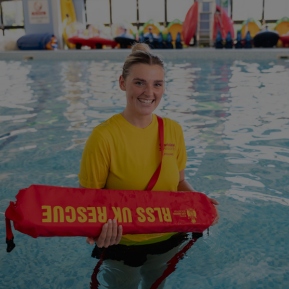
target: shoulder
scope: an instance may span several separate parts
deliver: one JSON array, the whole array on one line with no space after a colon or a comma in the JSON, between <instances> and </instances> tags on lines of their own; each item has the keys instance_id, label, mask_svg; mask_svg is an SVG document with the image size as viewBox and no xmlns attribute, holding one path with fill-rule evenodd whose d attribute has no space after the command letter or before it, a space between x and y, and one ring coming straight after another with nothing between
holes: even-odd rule
<instances>
[{"instance_id":1,"label":"shoulder","mask_svg":"<svg viewBox=\"0 0 289 289\"><path fill-rule=\"evenodd\" d=\"M118 129L120 125L119 124L119 120L120 118L118 114L116 114L111 117L98 125L95 127L93 129L90 135L89 139L98 140L98 141L103 140L103 141L107 140L110 140L111 138L115 133Z\"/></svg>"},{"instance_id":2,"label":"shoulder","mask_svg":"<svg viewBox=\"0 0 289 289\"><path fill-rule=\"evenodd\" d=\"M109 133L118 127L119 122L121 118L120 118L119 114L115 114L117 115L114 115L108 119L104 121L95 127L93 129L92 133L101 134L105 134Z\"/></svg>"},{"instance_id":3,"label":"shoulder","mask_svg":"<svg viewBox=\"0 0 289 289\"><path fill-rule=\"evenodd\" d=\"M182 131L182 128L180 124L176 121L169 118L163 117L163 119L165 127L173 129L180 131Z\"/></svg>"},{"instance_id":4,"label":"shoulder","mask_svg":"<svg viewBox=\"0 0 289 289\"><path fill-rule=\"evenodd\" d=\"M164 124L164 130L166 135L180 140L180 139L184 138L184 135L182 127L178 122L169 118L165 117L163 118Z\"/></svg>"}]
</instances>

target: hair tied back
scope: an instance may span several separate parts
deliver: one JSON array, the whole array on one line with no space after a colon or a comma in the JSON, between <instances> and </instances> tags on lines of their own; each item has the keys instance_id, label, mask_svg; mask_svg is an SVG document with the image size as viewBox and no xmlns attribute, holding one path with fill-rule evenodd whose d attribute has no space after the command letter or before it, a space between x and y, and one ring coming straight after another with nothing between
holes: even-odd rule
<instances>
[{"instance_id":1,"label":"hair tied back","mask_svg":"<svg viewBox=\"0 0 289 289\"><path fill-rule=\"evenodd\" d=\"M150 52L151 50L148 44L144 43L136 43L132 45L132 53L137 51Z\"/></svg>"}]
</instances>

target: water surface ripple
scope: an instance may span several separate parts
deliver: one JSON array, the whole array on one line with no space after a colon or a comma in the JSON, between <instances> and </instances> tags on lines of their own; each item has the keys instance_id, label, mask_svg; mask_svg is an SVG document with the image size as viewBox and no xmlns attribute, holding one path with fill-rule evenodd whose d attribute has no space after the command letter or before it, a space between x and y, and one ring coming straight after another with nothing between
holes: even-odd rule
<instances>
[{"instance_id":1,"label":"water surface ripple","mask_svg":"<svg viewBox=\"0 0 289 289\"><path fill-rule=\"evenodd\" d=\"M165 289L182 288L217 289L221 288L276 289L289 288L288 238L289 172L289 138L288 93L289 63L283 60L255 61L228 60L202 61L185 59L178 61L168 61L166 65L166 92L156 112L161 116L173 118L182 125L186 141L188 157L186 177L196 190L204 192L219 201L220 222L210 229L210 234L199 239L178 264L175 272L169 276ZM62 288L88 288L96 260L90 257L91 247L86 244L84 238L41 238L35 239L15 231L16 248L11 254L6 253L4 212L10 200L14 200L18 190L34 183L67 186L79 186L77 177L83 146L92 128L114 114L122 111L126 101L124 93L118 88L118 78L123 66L120 62L91 60L87 61L0 61L0 210L0 263L0 288Z\"/></svg>"}]
</instances>

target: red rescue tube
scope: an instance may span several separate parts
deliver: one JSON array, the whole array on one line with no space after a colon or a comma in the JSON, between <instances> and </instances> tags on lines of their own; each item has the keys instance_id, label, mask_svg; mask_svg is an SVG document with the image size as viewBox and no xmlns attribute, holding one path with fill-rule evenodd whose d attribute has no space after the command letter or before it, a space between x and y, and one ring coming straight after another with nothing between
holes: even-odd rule
<instances>
[{"instance_id":1,"label":"red rescue tube","mask_svg":"<svg viewBox=\"0 0 289 289\"><path fill-rule=\"evenodd\" d=\"M123 234L159 233L170 232L202 232L211 226L217 214L215 207L205 194L197 192L175 192L155 191L119 190L92 189L63 187L40 185L31 185L30 187L20 190L16 197L16 202L11 202L5 213L6 221L12 221L16 230L35 238L39 237L72 236L98 236L104 223L109 219L116 219L118 223L123 225ZM13 235L6 223L7 244L13 240Z\"/></svg>"}]
</instances>

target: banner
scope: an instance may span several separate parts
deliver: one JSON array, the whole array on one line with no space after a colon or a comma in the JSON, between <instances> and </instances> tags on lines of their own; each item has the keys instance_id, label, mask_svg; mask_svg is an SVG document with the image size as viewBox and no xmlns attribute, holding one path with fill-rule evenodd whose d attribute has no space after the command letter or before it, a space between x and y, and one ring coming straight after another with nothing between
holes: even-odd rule
<instances>
[{"instance_id":1,"label":"banner","mask_svg":"<svg viewBox=\"0 0 289 289\"><path fill-rule=\"evenodd\" d=\"M29 0L28 3L29 23L34 24L46 24L50 22L49 19L49 10L48 1L46 0Z\"/></svg>"}]
</instances>

